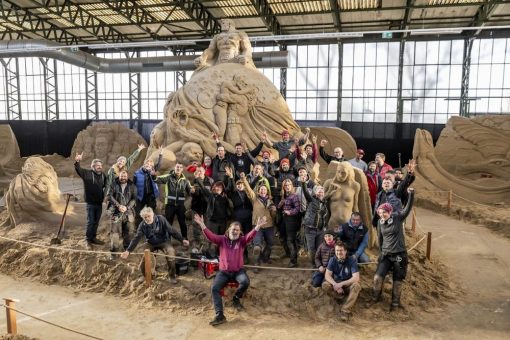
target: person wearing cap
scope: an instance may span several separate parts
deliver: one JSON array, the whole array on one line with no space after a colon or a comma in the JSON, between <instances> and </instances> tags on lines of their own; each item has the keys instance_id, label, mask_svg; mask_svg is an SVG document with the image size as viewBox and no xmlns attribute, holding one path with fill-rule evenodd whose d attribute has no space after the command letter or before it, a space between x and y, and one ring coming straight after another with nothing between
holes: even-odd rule
<instances>
[{"instance_id":1,"label":"person wearing cap","mask_svg":"<svg viewBox=\"0 0 510 340\"><path fill-rule=\"evenodd\" d=\"M324 279L326 268L331 257L334 256L335 239L336 233L332 230L325 230L323 237L323 241L318 248L314 255L314 264L317 269L312 275L312 286L316 288L321 287Z\"/></svg>"},{"instance_id":2,"label":"person wearing cap","mask_svg":"<svg viewBox=\"0 0 510 340\"><path fill-rule=\"evenodd\" d=\"M352 166L362 170L365 174L368 169L368 167L367 163L362 160L362 159L364 155L365 154L363 149L357 149L355 158L350 159L348 162L351 163Z\"/></svg>"},{"instance_id":3,"label":"person wearing cap","mask_svg":"<svg viewBox=\"0 0 510 340\"><path fill-rule=\"evenodd\" d=\"M321 140L320 142L319 153L324 160L325 160L328 165L331 161L335 161L339 162L346 161L346 160L343 155L343 149L339 147L335 147L333 152L333 156L327 154L324 148L328 142L327 140Z\"/></svg>"},{"instance_id":4,"label":"person wearing cap","mask_svg":"<svg viewBox=\"0 0 510 340\"><path fill-rule=\"evenodd\" d=\"M338 235L340 240L347 246L348 256L353 256L357 259L358 263L363 263L370 262L370 258L368 256L365 252L366 247L368 246L369 236L367 227L363 225L361 215L357 212L353 212L349 221L345 223L340 226Z\"/></svg>"},{"instance_id":5,"label":"person wearing cap","mask_svg":"<svg viewBox=\"0 0 510 340\"><path fill-rule=\"evenodd\" d=\"M289 131L283 130L281 135L283 140L274 143L269 140L266 132L263 132L262 139L266 145L278 151L279 155L279 160L289 157L291 147L295 144L295 140L291 140ZM299 146L304 145L310 134L310 128L305 129L306 132L304 136L300 138L298 142Z\"/></svg>"},{"instance_id":6,"label":"person wearing cap","mask_svg":"<svg viewBox=\"0 0 510 340\"><path fill-rule=\"evenodd\" d=\"M379 244L379 252L378 263L374 279L372 297L369 306L379 301L381 296L384 279L388 272L392 271L393 278L392 299L390 310L391 311L401 306L400 301L402 286L402 282L406 277L408 261L403 222L411 211L414 199L414 189L408 188L409 198L408 202L402 211L395 211L390 203L384 203L377 207L377 212L380 218L377 225L377 233Z\"/></svg>"}]
</instances>

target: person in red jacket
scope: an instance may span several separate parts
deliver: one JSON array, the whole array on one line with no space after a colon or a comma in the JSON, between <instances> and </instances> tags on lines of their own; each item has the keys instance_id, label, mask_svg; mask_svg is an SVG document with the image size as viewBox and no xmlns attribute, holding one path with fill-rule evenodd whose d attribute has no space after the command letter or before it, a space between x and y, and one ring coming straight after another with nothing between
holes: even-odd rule
<instances>
[{"instance_id":1,"label":"person in red jacket","mask_svg":"<svg viewBox=\"0 0 510 340\"><path fill-rule=\"evenodd\" d=\"M383 178L385 177L386 172L393 169L392 166L386 163L385 162L385 155L382 153L377 153L375 157L375 161L377 166L376 168L376 172Z\"/></svg>"},{"instance_id":2,"label":"person in red jacket","mask_svg":"<svg viewBox=\"0 0 510 340\"><path fill-rule=\"evenodd\" d=\"M254 238L259 229L267 222L265 217L259 218L254 228L246 235L242 235L240 222L232 222L224 235L218 235L209 230L204 223L203 217L195 214L195 221L201 228L206 238L211 242L217 245L220 251L219 266L219 270L212 285L212 291L213 303L216 315L209 325L215 326L224 323L226 319L223 312L223 305L222 298L220 294L221 289L225 287L229 281L237 281L239 286L233 297L233 305L238 310L244 309L240 301L243 294L249 287L250 281L244 268L243 254L246 247Z\"/></svg>"},{"instance_id":3,"label":"person in red jacket","mask_svg":"<svg viewBox=\"0 0 510 340\"><path fill-rule=\"evenodd\" d=\"M377 194L381 189L382 185L382 181L381 177L376 171L377 166L376 162L373 161L368 163L368 169L366 173L367 180L369 191L371 205L373 210L376 199Z\"/></svg>"}]
</instances>

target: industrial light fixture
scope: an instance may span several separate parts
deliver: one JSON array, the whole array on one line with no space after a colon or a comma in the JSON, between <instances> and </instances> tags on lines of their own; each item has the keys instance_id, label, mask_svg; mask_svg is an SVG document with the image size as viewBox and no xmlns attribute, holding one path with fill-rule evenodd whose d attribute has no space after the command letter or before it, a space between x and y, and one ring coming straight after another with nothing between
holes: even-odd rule
<instances>
[{"instance_id":1,"label":"industrial light fixture","mask_svg":"<svg viewBox=\"0 0 510 340\"><path fill-rule=\"evenodd\" d=\"M455 34L461 34L463 30L461 29L417 29L419 30L414 30L409 33L412 35L436 35Z\"/></svg>"}]
</instances>

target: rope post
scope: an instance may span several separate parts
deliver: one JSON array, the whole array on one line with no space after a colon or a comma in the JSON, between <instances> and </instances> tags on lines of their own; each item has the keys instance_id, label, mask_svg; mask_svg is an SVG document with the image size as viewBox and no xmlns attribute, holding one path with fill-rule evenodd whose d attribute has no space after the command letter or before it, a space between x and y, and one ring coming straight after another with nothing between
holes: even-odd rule
<instances>
[{"instance_id":1,"label":"rope post","mask_svg":"<svg viewBox=\"0 0 510 340\"><path fill-rule=\"evenodd\" d=\"M6 313L7 329L7 333L9 334L16 335L17 333L16 312L14 311L15 305L16 302L20 301L15 299L4 298L6 306Z\"/></svg>"},{"instance_id":2,"label":"rope post","mask_svg":"<svg viewBox=\"0 0 510 340\"><path fill-rule=\"evenodd\" d=\"M449 211L451 210L452 206L453 195L453 191L451 189L448 193L448 198L447 207Z\"/></svg>"},{"instance_id":3,"label":"rope post","mask_svg":"<svg viewBox=\"0 0 510 340\"><path fill-rule=\"evenodd\" d=\"M145 249L144 252L144 262L145 282L147 287L149 287L152 283L151 255L149 249Z\"/></svg>"},{"instance_id":4,"label":"rope post","mask_svg":"<svg viewBox=\"0 0 510 340\"><path fill-rule=\"evenodd\" d=\"M416 217L416 212L415 208L413 208L412 221L412 233L415 234L416 230L416 222L417 224Z\"/></svg>"},{"instance_id":5,"label":"rope post","mask_svg":"<svg viewBox=\"0 0 510 340\"><path fill-rule=\"evenodd\" d=\"M429 261L430 261L431 257L431 250L432 234L433 233L429 232L427 234L427 241L426 256Z\"/></svg>"}]
</instances>

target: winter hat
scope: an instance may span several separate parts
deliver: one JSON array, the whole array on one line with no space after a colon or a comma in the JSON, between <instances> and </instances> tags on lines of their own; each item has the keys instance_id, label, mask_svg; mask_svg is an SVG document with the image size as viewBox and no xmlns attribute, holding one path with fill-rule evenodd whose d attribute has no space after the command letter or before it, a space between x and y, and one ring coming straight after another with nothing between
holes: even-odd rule
<instances>
[{"instance_id":1,"label":"winter hat","mask_svg":"<svg viewBox=\"0 0 510 340\"><path fill-rule=\"evenodd\" d=\"M377 210L381 209L391 214L393 210L393 208L390 203L384 203L380 205Z\"/></svg>"}]
</instances>

